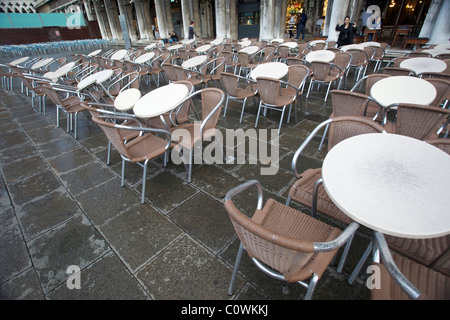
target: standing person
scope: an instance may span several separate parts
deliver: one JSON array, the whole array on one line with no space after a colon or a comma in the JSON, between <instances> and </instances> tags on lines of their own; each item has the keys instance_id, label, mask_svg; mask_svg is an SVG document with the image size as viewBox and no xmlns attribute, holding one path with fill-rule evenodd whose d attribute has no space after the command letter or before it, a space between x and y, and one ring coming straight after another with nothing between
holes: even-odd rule
<instances>
[{"instance_id":1,"label":"standing person","mask_svg":"<svg viewBox=\"0 0 450 320\"><path fill-rule=\"evenodd\" d=\"M298 40L300 35L300 32L302 32L302 41L304 41L306 29L305 28L306 23L307 19L307 17L302 8L300 16L299 14L296 21L297 29L297 36L296 40Z\"/></svg>"},{"instance_id":2,"label":"standing person","mask_svg":"<svg viewBox=\"0 0 450 320\"><path fill-rule=\"evenodd\" d=\"M338 37L337 46L340 47L344 45L352 44L354 36L357 32L356 23L354 23L350 24L350 19L347 15L347 17L345 17L344 24L340 25L339 26L339 21L336 27L336 31L340 32Z\"/></svg>"},{"instance_id":3,"label":"standing person","mask_svg":"<svg viewBox=\"0 0 450 320\"><path fill-rule=\"evenodd\" d=\"M160 39L159 28L155 28L154 35L155 35L155 39L158 40Z\"/></svg>"},{"instance_id":4,"label":"standing person","mask_svg":"<svg viewBox=\"0 0 450 320\"><path fill-rule=\"evenodd\" d=\"M324 17L323 15L322 17L318 18L315 25L315 29L316 35L320 35L322 31L322 28Z\"/></svg>"},{"instance_id":5,"label":"standing person","mask_svg":"<svg viewBox=\"0 0 450 320\"><path fill-rule=\"evenodd\" d=\"M188 39L191 40L189 39L194 39L194 34L195 36L201 38L195 33L194 26L194 22L192 21L190 21L190 24L188 34Z\"/></svg>"}]
</instances>

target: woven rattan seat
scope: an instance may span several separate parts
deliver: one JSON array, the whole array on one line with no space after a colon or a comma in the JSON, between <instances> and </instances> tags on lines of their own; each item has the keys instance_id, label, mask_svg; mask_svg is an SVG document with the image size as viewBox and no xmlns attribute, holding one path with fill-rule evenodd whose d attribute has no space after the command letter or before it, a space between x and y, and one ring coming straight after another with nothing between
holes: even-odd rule
<instances>
[{"instance_id":1,"label":"woven rattan seat","mask_svg":"<svg viewBox=\"0 0 450 320\"><path fill-rule=\"evenodd\" d=\"M309 289L303 299L311 299L315 286L336 254L338 248L346 242L358 228L358 224L354 223L343 232L336 228L294 209L288 207L270 198L263 207L262 191L258 181L251 180L233 189L227 193L224 204L236 232L241 242L236 261L228 293L233 294L235 280L244 248L259 268L277 279L292 282L298 282ZM255 184L258 189L258 206L251 219L239 210L232 201L232 197ZM312 278L308 285L302 281Z\"/></svg>"},{"instance_id":2,"label":"woven rattan seat","mask_svg":"<svg viewBox=\"0 0 450 320\"><path fill-rule=\"evenodd\" d=\"M240 123L242 123L243 116L246 104L247 99L256 96L257 92L257 88L254 87L254 83L252 86L252 80L249 78L245 78L231 73L223 72L222 75L222 83L227 96L223 116L225 117L227 111L229 100L235 100L240 101L243 103L241 111Z\"/></svg>"},{"instance_id":3,"label":"woven rattan seat","mask_svg":"<svg viewBox=\"0 0 450 320\"><path fill-rule=\"evenodd\" d=\"M322 84L328 84L328 86L324 101L325 103L327 100L328 94L330 90L331 84L338 79L341 72L340 67L332 63L319 61L312 61L311 64L312 73L313 75L309 85L308 92L306 98L308 98L313 84L315 83ZM334 72L330 71L334 68L338 68L339 72Z\"/></svg>"},{"instance_id":4,"label":"woven rattan seat","mask_svg":"<svg viewBox=\"0 0 450 320\"><path fill-rule=\"evenodd\" d=\"M413 74L413 72L409 69L407 69L399 67L386 67L382 69L382 73L385 74L387 74L393 76L409 76Z\"/></svg>"},{"instance_id":5,"label":"woven rattan seat","mask_svg":"<svg viewBox=\"0 0 450 320\"><path fill-rule=\"evenodd\" d=\"M426 78L425 80L432 84L435 88L437 93L434 101L429 104L432 106L440 107L442 103L443 105L441 106L446 107L447 100L449 100L450 98L450 77L449 80L448 80L437 78Z\"/></svg>"}]
</instances>

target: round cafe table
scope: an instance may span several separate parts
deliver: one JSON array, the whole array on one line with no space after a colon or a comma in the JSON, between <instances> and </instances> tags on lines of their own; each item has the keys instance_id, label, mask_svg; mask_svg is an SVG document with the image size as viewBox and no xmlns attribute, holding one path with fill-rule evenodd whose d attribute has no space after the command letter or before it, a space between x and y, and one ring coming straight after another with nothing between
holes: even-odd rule
<instances>
[{"instance_id":1,"label":"round cafe table","mask_svg":"<svg viewBox=\"0 0 450 320\"><path fill-rule=\"evenodd\" d=\"M151 50L157 46L157 43L152 43L150 44L143 48L146 50Z\"/></svg>"},{"instance_id":2,"label":"round cafe table","mask_svg":"<svg viewBox=\"0 0 450 320\"><path fill-rule=\"evenodd\" d=\"M279 45L281 46L285 46L291 48L289 49L294 49L298 47L298 43L296 42L290 41L292 42L284 42Z\"/></svg>"},{"instance_id":3,"label":"round cafe table","mask_svg":"<svg viewBox=\"0 0 450 320\"><path fill-rule=\"evenodd\" d=\"M249 46L247 47L246 47L238 51L239 52L243 52L248 54L252 54L256 53L259 49L259 47L257 46Z\"/></svg>"},{"instance_id":4,"label":"round cafe table","mask_svg":"<svg viewBox=\"0 0 450 320\"><path fill-rule=\"evenodd\" d=\"M450 54L450 49L440 48L434 48L430 49L422 50L421 52L427 53L431 54L432 57L434 57L441 54Z\"/></svg>"},{"instance_id":5,"label":"round cafe table","mask_svg":"<svg viewBox=\"0 0 450 320\"><path fill-rule=\"evenodd\" d=\"M364 46L360 44L351 44L349 45L345 45L339 48L341 49L341 50L345 52L346 51L351 49L364 50Z\"/></svg>"},{"instance_id":6,"label":"round cafe table","mask_svg":"<svg viewBox=\"0 0 450 320\"><path fill-rule=\"evenodd\" d=\"M308 62L320 61L323 62L329 62L333 61L335 57L335 53L333 51L327 50L317 50L315 51L310 52L305 56L305 60Z\"/></svg>"},{"instance_id":7,"label":"round cafe table","mask_svg":"<svg viewBox=\"0 0 450 320\"><path fill-rule=\"evenodd\" d=\"M377 81L371 88L370 94L378 103L384 107L386 107L392 104L405 103L424 105L430 104L435 98L437 93L435 87L426 80L410 76L391 76Z\"/></svg>"},{"instance_id":8,"label":"round cafe table","mask_svg":"<svg viewBox=\"0 0 450 320\"><path fill-rule=\"evenodd\" d=\"M447 64L443 61L435 58L423 57L418 57L414 58L410 58L405 60L401 62L399 66L402 68L408 69L414 71L418 75L425 72L438 72L436 73L442 72L447 68Z\"/></svg>"},{"instance_id":9,"label":"round cafe table","mask_svg":"<svg viewBox=\"0 0 450 320\"><path fill-rule=\"evenodd\" d=\"M127 50L123 49L117 51L109 58L112 60L123 60L126 56L128 54Z\"/></svg>"},{"instance_id":10,"label":"round cafe table","mask_svg":"<svg viewBox=\"0 0 450 320\"><path fill-rule=\"evenodd\" d=\"M54 59L55 58L45 58L47 59L43 59L37 62L31 66L31 69L35 70L43 67L51 63Z\"/></svg>"},{"instance_id":11,"label":"round cafe table","mask_svg":"<svg viewBox=\"0 0 450 320\"><path fill-rule=\"evenodd\" d=\"M188 69L190 68L194 68L202 64L207 61L208 57L207 55L198 55L200 56L195 56L183 62L181 66L184 68Z\"/></svg>"},{"instance_id":12,"label":"round cafe table","mask_svg":"<svg viewBox=\"0 0 450 320\"><path fill-rule=\"evenodd\" d=\"M64 76L69 72L76 67L77 63L78 62L72 61L62 66L53 72L49 72L45 74L44 73L44 77L50 78L53 82L57 82L59 78Z\"/></svg>"},{"instance_id":13,"label":"round cafe table","mask_svg":"<svg viewBox=\"0 0 450 320\"><path fill-rule=\"evenodd\" d=\"M216 39L212 41L211 40L211 45L212 45L216 46L221 44L224 40L225 39Z\"/></svg>"},{"instance_id":14,"label":"round cafe table","mask_svg":"<svg viewBox=\"0 0 450 320\"><path fill-rule=\"evenodd\" d=\"M251 45L252 44L251 40L244 40L238 43L238 44L242 46L242 47L246 47Z\"/></svg>"},{"instance_id":15,"label":"round cafe table","mask_svg":"<svg viewBox=\"0 0 450 320\"><path fill-rule=\"evenodd\" d=\"M114 106L117 110L122 111L127 111L132 109L136 103L141 97L141 93L138 89L134 88L130 88L125 90L120 93L119 94L114 101Z\"/></svg>"},{"instance_id":16,"label":"round cafe table","mask_svg":"<svg viewBox=\"0 0 450 320\"><path fill-rule=\"evenodd\" d=\"M209 44L205 44L207 45L203 45L195 49L197 53L202 54L208 51L212 46Z\"/></svg>"},{"instance_id":17,"label":"round cafe table","mask_svg":"<svg viewBox=\"0 0 450 320\"><path fill-rule=\"evenodd\" d=\"M179 49L184 47L184 45L182 44L176 44L178 45L173 45L168 47L167 49L170 51L178 50Z\"/></svg>"},{"instance_id":18,"label":"round cafe table","mask_svg":"<svg viewBox=\"0 0 450 320\"><path fill-rule=\"evenodd\" d=\"M155 89L151 91L138 100L134 106L133 111L136 116L143 118L149 118L159 116L165 113L170 111L176 107L187 97L189 92L187 86L180 84L170 84Z\"/></svg>"},{"instance_id":19,"label":"round cafe table","mask_svg":"<svg viewBox=\"0 0 450 320\"><path fill-rule=\"evenodd\" d=\"M370 46L373 47L379 47L381 46L380 43L371 41L367 42L364 42L360 44L364 47Z\"/></svg>"},{"instance_id":20,"label":"round cafe table","mask_svg":"<svg viewBox=\"0 0 450 320\"><path fill-rule=\"evenodd\" d=\"M196 41L194 39L190 39L188 40L184 40L180 41L182 42L182 44L186 45L194 43Z\"/></svg>"},{"instance_id":21,"label":"round cafe table","mask_svg":"<svg viewBox=\"0 0 450 320\"><path fill-rule=\"evenodd\" d=\"M86 56L91 57L96 56L103 50L99 49L97 50L96 50L92 52L91 52Z\"/></svg>"},{"instance_id":22,"label":"round cafe table","mask_svg":"<svg viewBox=\"0 0 450 320\"><path fill-rule=\"evenodd\" d=\"M134 61L134 63L143 64L151 60L155 55L155 53L153 52L149 52L137 57Z\"/></svg>"},{"instance_id":23,"label":"round cafe table","mask_svg":"<svg viewBox=\"0 0 450 320\"><path fill-rule=\"evenodd\" d=\"M27 56L23 57L22 57L13 61L9 63L9 65L14 66L16 66L20 64L29 60L29 57Z\"/></svg>"},{"instance_id":24,"label":"round cafe table","mask_svg":"<svg viewBox=\"0 0 450 320\"><path fill-rule=\"evenodd\" d=\"M276 79L280 79L284 77L288 72L288 67L286 64L279 62L267 62L269 63L264 63L257 66L250 72L250 76L253 80L257 80L255 79L260 76L264 77L268 77Z\"/></svg>"},{"instance_id":25,"label":"round cafe table","mask_svg":"<svg viewBox=\"0 0 450 320\"><path fill-rule=\"evenodd\" d=\"M111 78L114 72L110 69L100 71L88 76L80 81L77 86L77 91L80 91L94 84L101 84Z\"/></svg>"},{"instance_id":26,"label":"round cafe table","mask_svg":"<svg viewBox=\"0 0 450 320\"><path fill-rule=\"evenodd\" d=\"M326 156L323 163L322 174L324 188L331 199L342 211L357 222L373 230L394 236L406 238L429 238L438 237L450 234L450 198L447 191L450 174L450 156L445 152L423 141L406 136L393 134L374 133L355 136L344 140L331 149Z\"/></svg>"}]
</instances>

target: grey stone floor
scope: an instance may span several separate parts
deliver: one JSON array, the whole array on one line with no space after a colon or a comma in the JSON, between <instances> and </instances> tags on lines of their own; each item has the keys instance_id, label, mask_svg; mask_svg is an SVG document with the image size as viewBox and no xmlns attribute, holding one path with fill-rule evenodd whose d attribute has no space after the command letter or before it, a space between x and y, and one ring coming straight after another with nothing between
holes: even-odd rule
<instances>
[{"instance_id":1,"label":"grey stone floor","mask_svg":"<svg viewBox=\"0 0 450 320\"><path fill-rule=\"evenodd\" d=\"M233 296L228 296L227 291L239 242L223 205L223 198L230 189L250 179L258 179L262 184L265 199L275 198L284 204L289 187L294 180L290 167L293 154L310 132L331 114L331 98L323 102L325 87L313 92L308 99L302 98L303 109L298 111L298 121L283 125L280 138L280 167L276 175L264 176L260 174L261 163L195 165L192 176L192 183L188 183L184 166L171 163L165 168L161 159L154 159L149 166L145 205L140 203L141 167L127 163L125 188L120 186L121 159L117 152L113 151L112 163L106 166L107 138L85 112L80 116L78 141L65 131L65 118L57 129L55 106L47 100L47 114L32 109L30 98L20 92L17 81L13 93L0 89L0 299L9 300L73 299L178 300L294 300L303 298L306 289L296 284L287 284L270 278L259 271L245 253ZM371 298L362 278L349 286L347 280L368 242L366 230L359 230L354 240L350 255L342 274L337 273L333 264L320 281L313 298L317 300L366 300ZM251 100L241 125L239 121L241 103L231 101L226 116L219 120L218 127L224 134L226 129L249 129L254 127L257 109ZM320 151L316 150L321 139L317 135L302 157L299 170L320 166L326 152L326 146ZM81 267L81 289L68 289L68 267L73 265ZM235 198L238 206L250 214L256 204L256 195L252 192ZM277 128L281 114L275 112L260 120L258 128ZM148 87L142 82L142 91L149 91ZM309 208L295 207L309 213ZM352 85L351 74L346 88ZM3 58L4 62L14 58Z\"/></svg>"}]
</instances>

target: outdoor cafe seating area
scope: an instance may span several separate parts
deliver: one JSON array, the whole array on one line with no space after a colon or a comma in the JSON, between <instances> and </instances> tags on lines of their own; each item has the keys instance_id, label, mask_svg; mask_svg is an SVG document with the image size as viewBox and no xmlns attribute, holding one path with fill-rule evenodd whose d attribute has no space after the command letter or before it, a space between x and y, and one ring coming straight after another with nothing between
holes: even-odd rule
<instances>
[{"instance_id":1,"label":"outdoor cafe seating area","mask_svg":"<svg viewBox=\"0 0 450 320\"><path fill-rule=\"evenodd\" d=\"M98 246L89 253L82 248L84 273L94 272L96 263L119 256L132 288L127 298L176 299L371 299L449 299L450 223L450 200L446 193L450 174L450 108L450 44L421 47L393 57L388 44L371 41L340 47L334 41L314 40L305 42L279 38L267 41L246 38L237 40L217 39L210 41L181 40L175 44L154 43L125 49L114 43L48 53L27 50L25 55L1 58L2 89L0 111L3 143L0 157L3 197L8 196L17 220L31 256L50 255L44 250L45 237L80 219ZM64 287L64 273L51 280L48 274L57 272L44 264L33 262L45 298L77 298ZM25 213L49 195L56 197L59 192L76 204L73 213L41 204L46 216L60 210L56 220L46 225L35 216ZM381 288L368 288L366 267L373 266L381 273ZM46 188L39 180L54 172L60 187ZM228 135L243 131L250 134L230 147ZM270 152L279 147L278 159L263 159L262 144ZM0 286L10 286L18 276L13 272L0 279ZM200 293L191 293L189 282L198 283ZM171 288L169 282L181 282L184 289ZM186 268L192 256L198 270ZM277 166L277 171L264 175L262 171ZM138 224L129 216L140 216ZM329 289L335 281L340 288Z\"/></svg>"}]
</instances>

